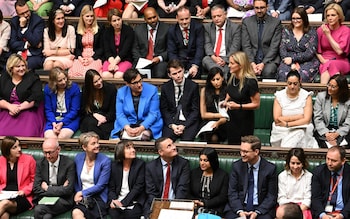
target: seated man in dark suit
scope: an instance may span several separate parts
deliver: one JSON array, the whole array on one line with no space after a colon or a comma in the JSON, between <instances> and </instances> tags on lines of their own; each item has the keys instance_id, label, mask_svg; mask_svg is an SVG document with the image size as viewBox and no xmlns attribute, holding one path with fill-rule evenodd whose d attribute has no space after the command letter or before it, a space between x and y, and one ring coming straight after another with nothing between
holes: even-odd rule
<instances>
[{"instance_id":1,"label":"seated man in dark suit","mask_svg":"<svg viewBox=\"0 0 350 219\"><path fill-rule=\"evenodd\" d=\"M151 60L152 64L145 68L150 68L151 72L152 78L166 78L167 55L167 34L169 26L164 23L159 21L159 17L155 9L151 7L147 7L144 11L144 19L146 23L141 24L135 27L135 37L132 52L133 53L134 65L135 67L140 57L141 58L145 58Z\"/></svg>"},{"instance_id":2,"label":"seated man in dark suit","mask_svg":"<svg viewBox=\"0 0 350 219\"><path fill-rule=\"evenodd\" d=\"M159 155L158 158L146 164L146 171L145 175L146 187L146 193L148 197L145 208L148 214L148 211L154 198L173 199L186 199L188 195L189 190L190 174L190 169L188 160L183 158L179 156L175 145L171 139L162 137L156 140L155 147Z\"/></svg>"},{"instance_id":3,"label":"seated man in dark suit","mask_svg":"<svg viewBox=\"0 0 350 219\"><path fill-rule=\"evenodd\" d=\"M43 44L43 34L45 26L44 20L36 14L31 12L25 0L19 0L15 3L15 7L17 15L11 19L11 37L9 43L10 48L11 52L19 54L25 59L27 60L29 69L38 69L42 68L43 63L44 59L42 52Z\"/></svg>"},{"instance_id":4,"label":"seated man in dark suit","mask_svg":"<svg viewBox=\"0 0 350 219\"><path fill-rule=\"evenodd\" d=\"M311 188L312 192L311 201L311 210L314 218L325 219L346 219L350 217L350 167L346 160L346 150L341 146L332 146L328 151L326 157L326 163L319 166L314 169L312 179Z\"/></svg>"},{"instance_id":5,"label":"seated man in dark suit","mask_svg":"<svg viewBox=\"0 0 350 219\"><path fill-rule=\"evenodd\" d=\"M261 219L271 219L275 218L275 212L277 196L277 181L276 166L260 156L261 143L259 138L251 135L242 137L240 149L241 159L233 163L232 169L229 180L228 199L229 201L225 208L224 212L226 212L225 218L236 218L238 217L254 219L256 218Z\"/></svg>"},{"instance_id":6,"label":"seated man in dark suit","mask_svg":"<svg viewBox=\"0 0 350 219\"><path fill-rule=\"evenodd\" d=\"M242 49L248 56L254 71L257 77L261 79L275 79L276 77L277 68L280 62L279 49L281 38L282 28L280 20L271 16L267 14L268 7L267 0L254 0L254 5L255 15L243 19L242 26Z\"/></svg>"},{"instance_id":7,"label":"seated man in dark suit","mask_svg":"<svg viewBox=\"0 0 350 219\"><path fill-rule=\"evenodd\" d=\"M172 79L162 85L161 90L160 108L163 119L163 136L168 137L175 141L178 137L182 140L189 141L193 141L198 131L199 119L199 91L198 84L184 77L184 65L178 60L170 60L167 67L168 75Z\"/></svg>"},{"instance_id":8,"label":"seated man in dark suit","mask_svg":"<svg viewBox=\"0 0 350 219\"><path fill-rule=\"evenodd\" d=\"M206 55L203 59L203 69L207 72L214 67L218 67L222 69L227 80L229 71L228 65L229 61L229 56L233 53L239 51L241 47L241 27L227 19L227 13L224 7L220 5L216 5L211 8L212 23L204 24L204 28L205 42L204 46Z\"/></svg>"},{"instance_id":9,"label":"seated man in dark suit","mask_svg":"<svg viewBox=\"0 0 350 219\"><path fill-rule=\"evenodd\" d=\"M191 19L191 16L189 8L185 6L178 8L176 17L177 21L177 24L170 27L168 31L168 56L169 60L178 59L184 64L186 72L188 72L188 77L193 78L200 78L200 69L202 65L201 61L202 61L204 53L204 34L203 25L196 21Z\"/></svg>"},{"instance_id":10,"label":"seated man in dark suit","mask_svg":"<svg viewBox=\"0 0 350 219\"><path fill-rule=\"evenodd\" d=\"M73 197L74 195L74 185L76 177L74 161L63 155L60 155L60 147L57 139L49 138L44 140L42 147L43 152L45 157L38 161L36 171L33 189L34 194L37 202L44 197L60 197L55 204L51 205L39 204L35 206L34 213L35 211L34 217L37 219L47 219L65 212L71 209L74 203Z\"/></svg>"}]
</instances>

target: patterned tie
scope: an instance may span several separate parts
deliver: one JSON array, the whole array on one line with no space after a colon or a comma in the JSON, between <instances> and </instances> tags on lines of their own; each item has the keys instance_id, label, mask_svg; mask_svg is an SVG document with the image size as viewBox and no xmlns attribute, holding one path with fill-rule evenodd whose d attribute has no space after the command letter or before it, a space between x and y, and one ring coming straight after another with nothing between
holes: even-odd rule
<instances>
[{"instance_id":1,"label":"patterned tie","mask_svg":"<svg viewBox=\"0 0 350 219\"><path fill-rule=\"evenodd\" d=\"M171 178L171 164L169 163L166 164L167 166L166 179L164 187L163 198L164 199L168 199L169 197L170 184Z\"/></svg>"},{"instance_id":2,"label":"patterned tie","mask_svg":"<svg viewBox=\"0 0 350 219\"><path fill-rule=\"evenodd\" d=\"M154 31L152 27L149 31L148 47L148 52L146 58L146 59L151 60L153 59L154 48L153 35L153 31Z\"/></svg>"},{"instance_id":3,"label":"patterned tie","mask_svg":"<svg viewBox=\"0 0 350 219\"><path fill-rule=\"evenodd\" d=\"M188 28L184 28L183 33L184 40L182 41L184 41L184 45L187 46L189 41L189 32Z\"/></svg>"},{"instance_id":4,"label":"patterned tie","mask_svg":"<svg viewBox=\"0 0 350 219\"><path fill-rule=\"evenodd\" d=\"M218 57L220 54L221 47L222 43L222 27L221 29L220 27L219 32L218 38L216 46L215 55L216 56Z\"/></svg>"},{"instance_id":5,"label":"patterned tie","mask_svg":"<svg viewBox=\"0 0 350 219\"><path fill-rule=\"evenodd\" d=\"M248 192L247 198L246 211L250 211L254 210L253 202L254 188L254 176L253 171L254 167L252 165L249 170L248 181L248 187L247 194Z\"/></svg>"},{"instance_id":6,"label":"patterned tie","mask_svg":"<svg viewBox=\"0 0 350 219\"><path fill-rule=\"evenodd\" d=\"M51 174L50 181L50 185L57 185L57 173L56 166L53 164L49 165L51 166Z\"/></svg>"}]
</instances>

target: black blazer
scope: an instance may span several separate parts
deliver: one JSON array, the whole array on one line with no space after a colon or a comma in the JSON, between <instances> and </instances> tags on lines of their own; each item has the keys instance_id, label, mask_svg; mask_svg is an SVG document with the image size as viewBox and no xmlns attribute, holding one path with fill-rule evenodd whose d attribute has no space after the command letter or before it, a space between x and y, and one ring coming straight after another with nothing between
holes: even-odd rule
<instances>
[{"instance_id":1,"label":"black blazer","mask_svg":"<svg viewBox=\"0 0 350 219\"><path fill-rule=\"evenodd\" d=\"M34 182L33 190L35 198L35 201L39 201L42 197L47 196L60 196L59 202L65 205L69 205L73 206L74 202L73 198L74 196L74 185L76 180L75 165L74 161L64 155L60 155L60 158L57 175L57 186L49 186L48 190L44 191L41 187L42 182L49 184L49 163L45 157L41 159L41 160L37 162L36 171ZM69 181L68 186L63 186L63 185L67 179Z\"/></svg>"},{"instance_id":2,"label":"black blazer","mask_svg":"<svg viewBox=\"0 0 350 219\"><path fill-rule=\"evenodd\" d=\"M116 96L116 90L115 86L107 82L103 82L103 91L104 99L102 107L98 109L93 105L92 109L92 113L98 113L106 117L108 123L109 122L114 122L115 120L116 114L115 110ZM81 114L82 118L88 115L85 110L85 108L87 97L85 97L84 86L83 88L83 92L82 99L81 104L82 102L81 109Z\"/></svg>"},{"instance_id":3,"label":"black blazer","mask_svg":"<svg viewBox=\"0 0 350 219\"><path fill-rule=\"evenodd\" d=\"M101 59L101 61L104 57L103 52L103 38L102 40L103 32L103 27L102 29L100 25L98 31L94 36L93 45L93 52L94 50L93 58L94 60ZM76 40L75 57L77 58L82 55L83 50L82 39L83 36L77 33L76 34ZM76 29L77 31L77 28Z\"/></svg>"},{"instance_id":4,"label":"black blazer","mask_svg":"<svg viewBox=\"0 0 350 219\"><path fill-rule=\"evenodd\" d=\"M162 198L164 180L163 175L163 169L160 157L159 157L154 160L146 164L146 172L145 176L147 200L146 204L145 209L150 209L151 204L154 198ZM173 161L171 165L172 166L171 177L172 188L174 192L176 199L185 199L188 197L190 176L190 171L189 160L185 159L180 156L176 156Z\"/></svg>"},{"instance_id":5,"label":"black blazer","mask_svg":"<svg viewBox=\"0 0 350 219\"><path fill-rule=\"evenodd\" d=\"M189 79L184 79L185 81L184 87L183 94L180 100L182 106L182 110L186 120L184 125L189 126L199 121L199 91L198 84ZM165 126L169 126L171 124L177 124L175 116L177 112L175 97L175 90L173 81L169 80L168 82L164 83L161 87L161 91L160 108L162 115L163 121Z\"/></svg>"},{"instance_id":6,"label":"black blazer","mask_svg":"<svg viewBox=\"0 0 350 219\"><path fill-rule=\"evenodd\" d=\"M313 172L311 188L312 193L311 200L311 210L314 218L319 218L320 213L324 212L327 201L329 194L330 183L331 173L328 168L326 164L322 164L314 169ZM344 208L341 212L345 218L350 218L350 165L347 163L345 163L344 166L342 184L342 195L344 204Z\"/></svg>"},{"instance_id":7,"label":"black blazer","mask_svg":"<svg viewBox=\"0 0 350 219\"><path fill-rule=\"evenodd\" d=\"M35 101L35 106L37 107L43 99L43 97L42 84L38 75L32 72L29 72L25 73L21 82L17 85L16 90L20 102L29 101L27 102ZM1 74L0 79L0 100L4 99L5 100L9 102L10 100L11 93L13 89L15 86L12 82L12 77L6 72L5 72Z\"/></svg>"},{"instance_id":8,"label":"black blazer","mask_svg":"<svg viewBox=\"0 0 350 219\"><path fill-rule=\"evenodd\" d=\"M201 199L204 203L205 208L212 209L218 211L219 215L222 216L225 205L227 202L228 180L228 174L223 170L219 168L213 173L213 177L209 187L210 189L210 200L203 200L201 193L201 179L203 172L199 167L192 170L190 180L190 193L189 198L195 200Z\"/></svg>"},{"instance_id":9,"label":"black blazer","mask_svg":"<svg viewBox=\"0 0 350 219\"><path fill-rule=\"evenodd\" d=\"M199 6L203 9L202 0L191 0L190 3L190 11L192 16L196 16L197 12L196 6L198 5ZM224 0L213 0L210 5L209 3L208 5L211 9L214 6L219 4L225 7L226 9L227 7L227 2ZM207 17L211 17L211 14L210 9L206 16Z\"/></svg>"},{"instance_id":10,"label":"black blazer","mask_svg":"<svg viewBox=\"0 0 350 219\"><path fill-rule=\"evenodd\" d=\"M139 25L135 27L134 32L135 30L135 37L132 52L133 53L134 65L136 65L139 58L144 58L147 56L148 50L148 37L149 33L148 28L146 23ZM156 34L154 49L154 57L161 56L163 59L163 61L167 61L168 58L167 53L167 34L169 26L168 24L161 22L159 22L159 23Z\"/></svg>"},{"instance_id":11,"label":"black blazer","mask_svg":"<svg viewBox=\"0 0 350 219\"><path fill-rule=\"evenodd\" d=\"M133 205L133 201L137 201L142 207L146 198L145 191L145 162L139 158L135 158L132 163L130 168L128 180L129 187L130 191L127 195L121 202L124 206L128 206ZM122 185L123 173L123 162L113 162L111 166L111 176L109 182L108 204L114 199L117 199L120 193Z\"/></svg>"},{"instance_id":12,"label":"black blazer","mask_svg":"<svg viewBox=\"0 0 350 219\"><path fill-rule=\"evenodd\" d=\"M277 186L277 181L276 166L265 159L261 157L258 175L258 206L254 209L264 214L269 214L273 219L275 216L275 210L277 202L277 195L278 191ZM247 192L248 186L248 164L239 159L239 160L233 163L233 165L229 180L228 199L228 203L225 208L225 211L231 210L235 213L239 210L245 210L244 203Z\"/></svg>"},{"instance_id":13,"label":"black blazer","mask_svg":"<svg viewBox=\"0 0 350 219\"><path fill-rule=\"evenodd\" d=\"M134 40L134 33L133 29L129 26L124 24L122 24L120 40L120 44L117 53L117 49L115 43L115 39L114 28L111 26L107 27L103 35L103 39L104 55L106 61L110 57L115 57L118 55L121 59L121 61L128 61L132 63L132 48Z\"/></svg>"}]
</instances>

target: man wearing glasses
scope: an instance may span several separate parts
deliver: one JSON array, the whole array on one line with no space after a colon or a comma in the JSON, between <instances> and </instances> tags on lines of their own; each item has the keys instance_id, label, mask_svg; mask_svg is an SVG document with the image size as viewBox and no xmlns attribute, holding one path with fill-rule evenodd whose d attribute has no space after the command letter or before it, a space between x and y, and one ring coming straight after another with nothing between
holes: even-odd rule
<instances>
[{"instance_id":1,"label":"man wearing glasses","mask_svg":"<svg viewBox=\"0 0 350 219\"><path fill-rule=\"evenodd\" d=\"M281 39L282 28L280 20L271 16L267 14L268 7L267 0L254 0L253 6L254 6L255 15L250 17L243 19L242 26L242 47L243 51L247 53L248 56L254 71L258 79L275 79L276 77L277 68L280 63L279 51L279 47Z\"/></svg>"},{"instance_id":2,"label":"man wearing glasses","mask_svg":"<svg viewBox=\"0 0 350 219\"><path fill-rule=\"evenodd\" d=\"M42 52L43 43L42 45L43 33L45 25L44 20L36 14L32 13L29 9L28 5L26 4L26 0L19 0L15 3L15 7L17 15L11 19L11 37L9 43L10 48L13 52L18 54L22 56L28 63L28 69L38 69L42 68L44 58Z\"/></svg>"},{"instance_id":3,"label":"man wearing glasses","mask_svg":"<svg viewBox=\"0 0 350 219\"><path fill-rule=\"evenodd\" d=\"M250 135L242 137L240 149L241 159L233 163L233 165L229 180L228 199L228 203L225 208L225 218L238 218L236 217L254 219L256 218L261 219L271 219L275 218L275 212L277 196L277 179L276 166L260 156L261 147L261 143L258 137Z\"/></svg>"},{"instance_id":4,"label":"man wearing glasses","mask_svg":"<svg viewBox=\"0 0 350 219\"><path fill-rule=\"evenodd\" d=\"M159 107L159 101L158 90L155 86L145 82L142 82L142 78L140 72L136 69L129 69L123 73L123 79L126 85L118 89L116 100L116 119L114 124L114 128L111 133L111 137L116 138L148 141L153 138L156 139L162 136L163 121L161 115Z\"/></svg>"},{"instance_id":5,"label":"man wearing glasses","mask_svg":"<svg viewBox=\"0 0 350 219\"><path fill-rule=\"evenodd\" d=\"M44 140L42 147L44 158L37 162L37 165L33 189L35 197L34 202L37 204L34 210L36 219L51 218L56 215L63 213L71 209L74 203L73 199L74 193L74 185L76 177L75 169L75 165L73 161L64 155L60 155L60 147L56 138L49 138ZM46 197L58 197L58 200L53 204L40 203L41 200Z\"/></svg>"}]
</instances>

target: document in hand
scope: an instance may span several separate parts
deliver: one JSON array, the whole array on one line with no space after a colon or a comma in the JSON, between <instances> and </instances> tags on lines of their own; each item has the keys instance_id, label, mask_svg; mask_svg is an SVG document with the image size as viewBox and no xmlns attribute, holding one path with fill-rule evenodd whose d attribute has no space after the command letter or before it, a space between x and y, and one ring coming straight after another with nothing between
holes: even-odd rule
<instances>
[{"instance_id":1,"label":"document in hand","mask_svg":"<svg viewBox=\"0 0 350 219\"><path fill-rule=\"evenodd\" d=\"M0 192L0 201L2 200L6 200L16 198L18 194L17 195L17 191L4 191L4 190Z\"/></svg>"}]
</instances>

